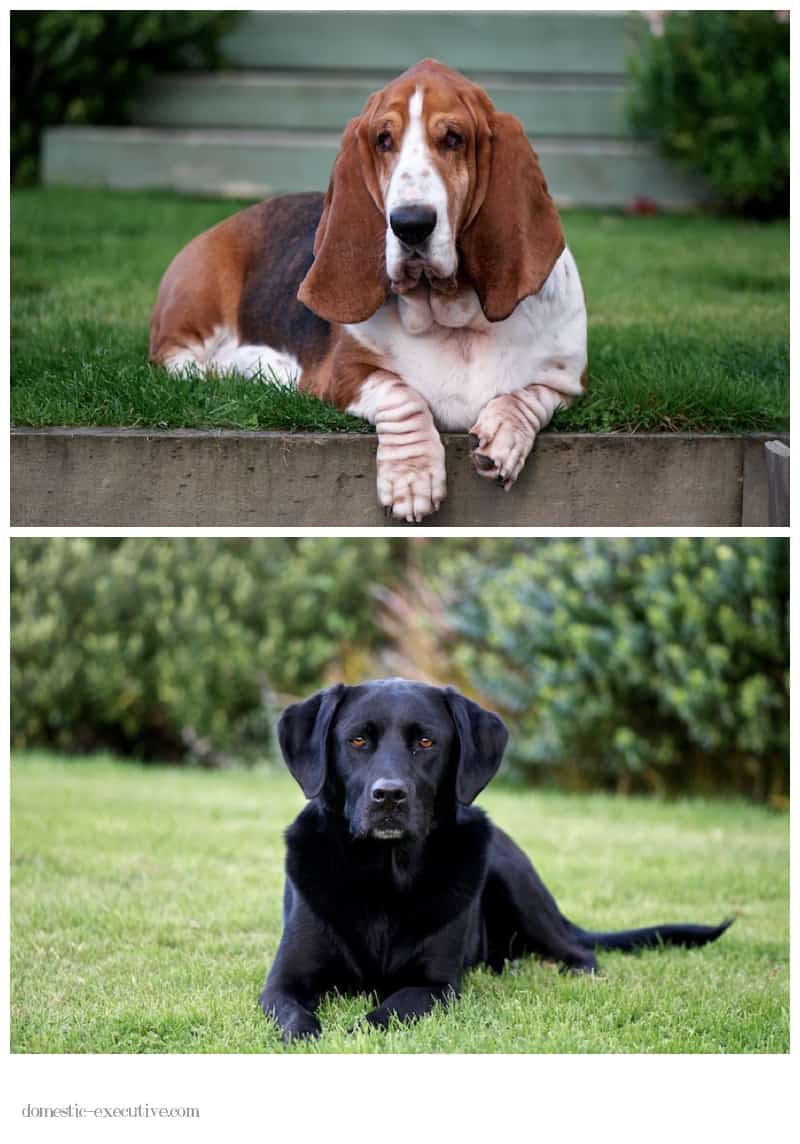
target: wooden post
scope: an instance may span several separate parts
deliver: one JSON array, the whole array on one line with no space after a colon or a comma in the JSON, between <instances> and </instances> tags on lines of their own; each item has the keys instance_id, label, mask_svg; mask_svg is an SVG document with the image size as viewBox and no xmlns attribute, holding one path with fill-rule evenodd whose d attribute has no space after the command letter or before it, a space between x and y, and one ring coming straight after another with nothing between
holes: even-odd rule
<instances>
[{"instance_id":1,"label":"wooden post","mask_svg":"<svg viewBox=\"0 0 800 1144\"><path fill-rule=\"evenodd\" d=\"M790 520L790 498L789 463L790 451L788 446L778 440L765 443L768 484L768 521L770 526L788 527Z\"/></svg>"}]
</instances>

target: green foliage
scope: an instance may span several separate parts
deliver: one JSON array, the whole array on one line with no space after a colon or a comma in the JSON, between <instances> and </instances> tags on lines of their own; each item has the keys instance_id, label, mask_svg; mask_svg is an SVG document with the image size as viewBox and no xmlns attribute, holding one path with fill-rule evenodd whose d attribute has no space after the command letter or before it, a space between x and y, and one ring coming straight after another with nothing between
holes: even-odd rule
<instances>
[{"instance_id":1,"label":"green foliage","mask_svg":"<svg viewBox=\"0 0 800 1144\"><path fill-rule=\"evenodd\" d=\"M512 770L528 779L641 790L727 789L765 798L788 791L788 739L787 646L788 544L785 540L681 538L561 541L541 542L512 556L500 549L495 560L461 554L446 570L450 623L460 637L452 652L460 669L467 672L477 689L511 718L516 726L507 757Z\"/></svg>"},{"instance_id":2,"label":"green foliage","mask_svg":"<svg viewBox=\"0 0 800 1144\"><path fill-rule=\"evenodd\" d=\"M636 791L731 790L761 799L782 797L788 789L787 622L788 544L782 539L595 539L591 540L323 538L226 539L14 538L11 553L12 657L12 740L16 746L47 744L68 751L103 747L159 761L196 759L208 764L262 757L272 752L270 728L277 705L340 677L351 683L372 675L396 673L457 684L506 715L512 730L505 772L532 781Z\"/></svg>"},{"instance_id":3,"label":"green foliage","mask_svg":"<svg viewBox=\"0 0 800 1144\"><path fill-rule=\"evenodd\" d=\"M178 70L189 67L212 67L220 62L219 41L235 20L236 12L208 11L98 11L31 10L11 12L11 152L12 180L23 183L36 180L40 134L45 126L60 124L112 124L125 122L129 105L146 79L157 70Z\"/></svg>"},{"instance_id":4,"label":"green foliage","mask_svg":"<svg viewBox=\"0 0 800 1144\"><path fill-rule=\"evenodd\" d=\"M359 541L290 539L222 540L196 538L97 540L84 538L47 540L17 538L12 547L12 737L15 744L51 743L65 750L107 746L144 757L164 760L196 757L210 764L269 752L275 693L300 694L318 685L344 643L368 647L381 637L371 618L370 584L391 581L392 566L401 567L400 542L384 539Z\"/></svg>"},{"instance_id":5,"label":"green foliage","mask_svg":"<svg viewBox=\"0 0 800 1144\"><path fill-rule=\"evenodd\" d=\"M665 153L706 176L722 207L761 218L788 214L789 147L789 14L767 11L671 11L664 14L663 34L643 38L641 53L630 62L636 89L629 109L635 125L656 137Z\"/></svg>"}]
</instances>

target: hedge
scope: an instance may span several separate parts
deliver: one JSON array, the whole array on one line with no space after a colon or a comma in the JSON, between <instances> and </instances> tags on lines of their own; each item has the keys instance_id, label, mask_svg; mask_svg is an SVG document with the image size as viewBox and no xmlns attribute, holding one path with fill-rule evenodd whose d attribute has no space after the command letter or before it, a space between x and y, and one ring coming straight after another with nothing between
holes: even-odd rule
<instances>
[{"instance_id":1,"label":"hedge","mask_svg":"<svg viewBox=\"0 0 800 1144\"><path fill-rule=\"evenodd\" d=\"M536 539L513 538L415 539L373 538L156 539L14 538L11 556L12 650L12 738L16 746L48 745L68 752L107 747L150 760L220 763L276 757L270 729L279 705L339 677L351 682L377 674L400 674L454 684L504 714L513 730L504 773L521 781L628 791L731 791L760 799L779 798L788 792L788 543L781 539L742 538Z\"/></svg>"},{"instance_id":2,"label":"hedge","mask_svg":"<svg viewBox=\"0 0 800 1144\"><path fill-rule=\"evenodd\" d=\"M788 794L788 543L781 539L645 539L534 541L511 556L462 555L449 566L443 584L449 598L448 621L457 637L451 655L461 671L517 727L507 755L509 771L529 780L570 786L672 792L689 789L740 792L760 799Z\"/></svg>"},{"instance_id":3,"label":"hedge","mask_svg":"<svg viewBox=\"0 0 800 1144\"><path fill-rule=\"evenodd\" d=\"M220 43L223 34L232 27L238 13L218 11L140 11L20 10L11 12L11 168L13 181L27 184L36 180L41 131L47 126L65 123L126 124L129 110L147 78L158 71L175 71L187 68L213 68L221 62Z\"/></svg>"},{"instance_id":4,"label":"hedge","mask_svg":"<svg viewBox=\"0 0 800 1144\"><path fill-rule=\"evenodd\" d=\"M12 544L12 735L15 745L47 744L69 751L108 747L148 759L171 760L194 758L213 763L271 754L271 724L280 698L315 687L344 644L369 648L381 635L369 618L372 579L386 578L397 542L381 539L358 547L337 541L205 539L18 539Z\"/></svg>"},{"instance_id":5,"label":"hedge","mask_svg":"<svg viewBox=\"0 0 800 1144\"><path fill-rule=\"evenodd\" d=\"M762 218L789 214L789 80L790 72L788 11L695 11L671 11L657 15L661 26L641 40L639 52L629 61L633 87L629 108L634 125L659 143L664 154L706 177L719 205L727 210Z\"/></svg>"}]
</instances>

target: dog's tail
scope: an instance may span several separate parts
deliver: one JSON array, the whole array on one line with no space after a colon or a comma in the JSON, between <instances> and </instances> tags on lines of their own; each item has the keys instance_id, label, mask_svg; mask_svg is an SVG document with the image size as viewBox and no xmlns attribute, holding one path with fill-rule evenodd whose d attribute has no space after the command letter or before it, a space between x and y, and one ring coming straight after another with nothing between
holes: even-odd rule
<instances>
[{"instance_id":1,"label":"dog's tail","mask_svg":"<svg viewBox=\"0 0 800 1144\"><path fill-rule=\"evenodd\" d=\"M729 918L717 926L689 924L667 924L625 931L607 932L591 932L575 927L575 931L580 943L588 948L630 952L643 948L652 948L661 945L674 945L686 947L702 946L719 938L733 922L735 918Z\"/></svg>"}]
</instances>

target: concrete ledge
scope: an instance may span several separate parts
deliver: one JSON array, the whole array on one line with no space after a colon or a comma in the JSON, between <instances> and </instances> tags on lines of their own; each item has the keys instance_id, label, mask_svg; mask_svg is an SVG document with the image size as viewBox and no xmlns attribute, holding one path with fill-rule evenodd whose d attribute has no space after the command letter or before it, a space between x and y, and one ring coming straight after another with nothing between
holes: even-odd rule
<instances>
[{"instance_id":1,"label":"concrete ledge","mask_svg":"<svg viewBox=\"0 0 800 1144\"><path fill-rule=\"evenodd\" d=\"M11 525L25 527L391 526L377 504L375 490L375 439L374 435L175 430L166 432L122 429L12 429L11 450ZM546 433L540 438L516 487L507 495L472 472L466 435L446 435L449 494L440 512L426 522L435 526L767 526L766 439L788 440L788 435L619 435Z\"/></svg>"}]
</instances>

